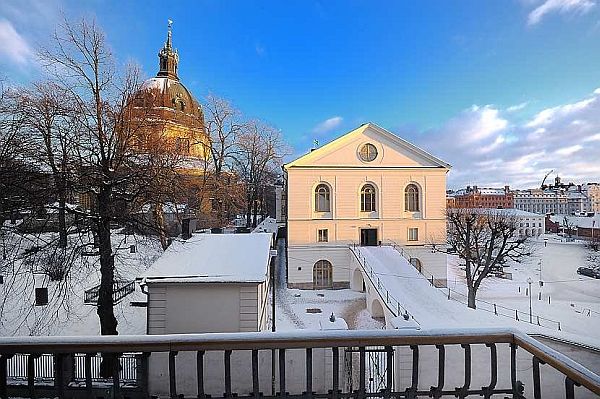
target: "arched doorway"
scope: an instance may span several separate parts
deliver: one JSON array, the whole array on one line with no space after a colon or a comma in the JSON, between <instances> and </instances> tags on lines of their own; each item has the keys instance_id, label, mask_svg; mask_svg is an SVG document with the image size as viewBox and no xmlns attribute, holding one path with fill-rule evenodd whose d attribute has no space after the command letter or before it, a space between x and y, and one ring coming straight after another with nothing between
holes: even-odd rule
<instances>
[{"instance_id":1,"label":"arched doorway","mask_svg":"<svg viewBox=\"0 0 600 399\"><path fill-rule=\"evenodd\" d=\"M363 279L361 271L359 269L355 269L353 273L352 282L352 287L351 287L354 291L365 292L366 287Z\"/></svg>"},{"instance_id":2,"label":"arched doorway","mask_svg":"<svg viewBox=\"0 0 600 399\"><path fill-rule=\"evenodd\" d=\"M410 258L410 263L420 272L422 272L422 265L421 261L417 258Z\"/></svg>"},{"instance_id":3,"label":"arched doorway","mask_svg":"<svg viewBox=\"0 0 600 399\"><path fill-rule=\"evenodd\" d=\"M333 288L332 265L329 261L325 260L320 260L315 263L313 270L313 289L322 289Z\"/></svg>"},{"instance_id":4,"label":"arched doorway","mask_svg":"<svg viewBox=\"0 0 600 399\"><path fill-rule=\"evenodd\" d=\"M385 315L383 307L381 303L378 299L374 299L371 304L371 311L370 311L372 318L385 322Z\"/></svg>"}]
</instances>

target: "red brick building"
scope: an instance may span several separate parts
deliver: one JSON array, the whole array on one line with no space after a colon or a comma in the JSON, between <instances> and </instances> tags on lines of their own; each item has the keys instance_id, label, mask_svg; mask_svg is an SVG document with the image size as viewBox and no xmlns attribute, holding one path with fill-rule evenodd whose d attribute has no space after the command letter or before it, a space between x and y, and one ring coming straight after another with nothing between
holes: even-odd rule
<instances>
[{"instance_id":1,"label":"red brick building","mask_svg":"<svg viewBox=\"0 0 600 399\"><path fill-rule=\"evenodd\" d=\"M503 189L493 188L479 188L476 186L469 186L465 189L459 190L454 193L449 195L447 199L447 207L452 208L495 208L507 209L514 208L514 196L507 185Z\"/></svg>"}]
</instances>

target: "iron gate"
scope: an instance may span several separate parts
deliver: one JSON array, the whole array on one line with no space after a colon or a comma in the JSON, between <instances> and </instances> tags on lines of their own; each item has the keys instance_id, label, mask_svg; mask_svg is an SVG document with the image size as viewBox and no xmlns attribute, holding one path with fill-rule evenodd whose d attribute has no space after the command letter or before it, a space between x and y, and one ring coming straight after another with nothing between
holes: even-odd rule
<instances>
[{"instance_id":1,"label":"iron gate","mask_svg":"<svg viewBox=\"0 0 600 399\"><path fill-rule=\"evenodd\" d=\"M387 389L392 390L394 378L393 367L393 348L389 347L374 346L364 348L364 371L360 368L361 358L361 349L353 347L346 348L344 355L345 377L346 389L351 392L361 389L361 377L364 384L365 393L378 393Z\"/></svg>"}]
</instances>

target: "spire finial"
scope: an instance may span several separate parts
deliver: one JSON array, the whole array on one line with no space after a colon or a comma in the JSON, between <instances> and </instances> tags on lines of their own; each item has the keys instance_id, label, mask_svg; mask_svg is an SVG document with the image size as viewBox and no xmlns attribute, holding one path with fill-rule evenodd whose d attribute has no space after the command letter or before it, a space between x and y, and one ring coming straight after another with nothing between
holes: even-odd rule
<instances>
[{"instance_id":1,"label":"spire finial","mask_svg":"<svg viewBox=\"0 0 600 399\"><path fill-rule=\"evenodd\" d=\"M170 19L168 19L168 35L167 39L166 48L171 49L172 47L172 27L173 21Z\"/></svg>"}]
</instances>

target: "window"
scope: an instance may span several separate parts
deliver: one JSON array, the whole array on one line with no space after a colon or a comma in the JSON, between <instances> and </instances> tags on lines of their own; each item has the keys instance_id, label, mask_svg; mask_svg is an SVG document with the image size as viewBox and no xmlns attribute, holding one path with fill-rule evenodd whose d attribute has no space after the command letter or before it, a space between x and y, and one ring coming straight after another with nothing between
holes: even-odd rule
<instances>
[{"instance_id":1,"label":"window","mask_svg":"<svg viewBox=\"0 0 600 399\"><path fill-rule=\"evenodd\" d=\"M332 271L332 266L330 262L326 260L320 260L315 263L313 270L313 288L317 289L322 288L333 288Z\"/></svg>"},{"instance_id":2,"label":"window","mask_svg":"<svg viewBox=\"0 0 600 399\"><path fill-rule=\"evenodd\" d=\"M376 212L376 195L375 188L370 184L365 184L361 190L361 212Z\"/></svg>"},{"instance_id":3,"label":"window","mask_svg":"<svg viewBox=\"0 0 600 399\"><path fill-rule=\"evenodd\" d=\"M315 212L330 212L331 208L330 203L330 191L328 186L324 184L319 184L315 190Z\"/></svg>"},{"instance_id":4,"label":"window","mask_svg":"<svg viewBox=\"0 0 600 399\"><path fill-rule=\"evenodd\" d=\"M405 211L416 212L420 211L419 202L419 191L418 187L414 184L409 184L405 190Z\"/></svg>"},{"instance_id":5,"label":"window","mask_svg":"<svg viewBox=\"0 0 600 399\"><path fill-rule=\"evenodd\" d=\"M328 229L318 229L318 242L328 242Z\"/></svg>"},{"instance_id":6,"label":"window","mask_svg":"<svg viewBox=\"0 0 600 399\"><path fill-rule=\"evenodd\" d=\"M376 147L372 144L368 143L366 144L365 144L360 148L359 155L362 161L369 162L374 161L377 156L378 153Z\"/></svg>"},{"instance_id":7,"label":"window","mask_svg":"<svg viewBox=\"0 0 600 399\"><path fill-rule=\"evenodd\" d=\"M408 231L408 241L418 241L418 228L409 228Z\"/></svg>"}]
</instances>

